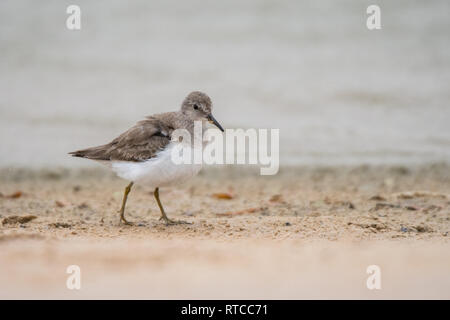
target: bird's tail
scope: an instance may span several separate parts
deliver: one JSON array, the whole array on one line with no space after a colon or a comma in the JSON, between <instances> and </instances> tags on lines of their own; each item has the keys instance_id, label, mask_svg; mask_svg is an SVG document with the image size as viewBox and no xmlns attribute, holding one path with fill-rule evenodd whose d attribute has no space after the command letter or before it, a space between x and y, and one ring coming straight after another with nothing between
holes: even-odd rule
<instances>
[{"instance_id":1,"label":"bird's tail","mask_svg":"<svg viewBox=\"0 0 450 320\"><path fill-rule=\"evenodd\" d=\"M88 153L88 149L84 149L86 150L79 150L67 153L73 156L74 157L79 157L84 158L86 157Z\"/></svg>"},{"instance_id":2,"label":"bird's tail","mask_svg":"<svg viewBox=\"0 0 450 320\"><path fill-rule=\"evenodd\" d=\"M106 153L107 148L104 148L107 146L97 146L99 147L94 147L80 150L67 153L74 157L87 158L87 159L100 160L109 160L109 157Z\"/></svg>"}]
</instances>

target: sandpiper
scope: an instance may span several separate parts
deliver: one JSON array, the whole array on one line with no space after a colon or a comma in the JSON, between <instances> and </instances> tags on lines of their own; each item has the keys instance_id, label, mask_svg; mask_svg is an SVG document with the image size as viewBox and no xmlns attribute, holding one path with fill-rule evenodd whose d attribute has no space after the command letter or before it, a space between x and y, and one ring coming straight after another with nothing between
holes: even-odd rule
<instances>
[{"instance_id":1,"label":"sandpiper","mask_svg":"<svg viewBox=\"0 0 450 320\"><path fill-rule=\"evenodd\" d=\"M193 91L183 100L180 111L157 114L147 117L107 144L77 151L69 152L72 156L95 160L107 165L121 178L130 181L125 190L120 211L120 220L130 226L124 215L127 198L134 183L154 188L154 196L161 212L161 219L170 224L188 223L184 221L175 221L168 218L161 203L159 196L159 188L180 183L197 174L201 168L201 164L175 164L171 158L171 152L177 142L171 139L172 132L177 129L186 129L193 137L194 121L209 122L215 125L223 132L224 130L212 115L212 102L207 94L197 91Z\"/></svg>"}]
</instances>

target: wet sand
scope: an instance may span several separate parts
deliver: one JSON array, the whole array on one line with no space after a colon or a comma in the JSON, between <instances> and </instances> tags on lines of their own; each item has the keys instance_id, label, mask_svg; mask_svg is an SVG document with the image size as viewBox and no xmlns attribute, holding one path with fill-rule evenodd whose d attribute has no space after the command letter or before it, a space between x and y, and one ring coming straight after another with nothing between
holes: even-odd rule
<instances>
[{"instance_id":1,"label":"wet sand","mask_svg":"<svg viewBox=\"0 0 450 320\"><path fill-rule=\"evenodd\" d=\"M190 221L190 225L165 226L159 219L160 213L150 190L136 186L130 195L126 214L133 226L120 225L118 211L126 183L101 169L71 170L1 170L0 193L0 298L145 298L162 299L267 298L271 299L326 298L450 298L450 171L447 164L417 167L344 167L322 168L299 167L283 168L278 176L260 177L253 170L235 169L208 169L187 184L161 190L161 199L170 218ZM68 290L66 268L70 265L79 265L82 273L82 290ZM368 265L379 265L383 281L381 290L368 290L366 285Z\"/></svg>"}]
</instances>

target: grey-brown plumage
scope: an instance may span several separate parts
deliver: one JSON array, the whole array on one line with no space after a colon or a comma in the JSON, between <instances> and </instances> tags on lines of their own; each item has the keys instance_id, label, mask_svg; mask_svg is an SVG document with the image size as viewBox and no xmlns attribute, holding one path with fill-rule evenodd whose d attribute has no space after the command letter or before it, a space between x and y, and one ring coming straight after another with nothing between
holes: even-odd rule
<instances>
[{"instance_id":1,"label":"grey-brown plumage","mask_svg":"<svg viewBox=\"0 0 450 320\"><path fill-rule=\"evenodd\" d=\"M161 150L169 144L172 131L180 128L189 130L192 134L194 120L209 120L213 119L211 113L212 104L210 98L202 92L194 91L187 96L182 104L181 110L177 112L168 112L147 117L145 120L140 121L134 126L107 144L80 150L68 153L74 156L95 160L143 161L147 160L155 156L157 152Z\"/></svg>"},{"instance_id":2,"label":"grey-brown plumage","mask_svg":"<svg viewBox=\"0 0 450 320\"><path fill-rule=\"evenodd\" d=\"M76 157L81 157L94 160L101 160L140 161L147 160L155 156L157 152L164 148L170 141L170 135L174 129L172 125L153 116L141 121L134 126L107 144L69 153Z\"/></svg>"},{"instance_id":3,"label":"grey-brown plumage","mask_svg":"<svg viewBox=\"0 0 450 320\"><path fill-rule=\"evenodd\" d=\"M159 187L167 181L179 181L172 178L158 178L170 176L165 171L164 176L159 170L167 171L170 167L172 172L176 172L179 168L165 166L173 160L164 158L160 162L145 161L153 158L160 159L157 154L170 144L173 131L177 129L187 129L193 137L194 121L208 121L216 125L220 130L225 131L211 114L212 106L211 99L205 94L196 90L189 94L182 103L180 111L163 113L150 116L135 125L107 144L71 152L71 156L101 161L105 161L114 168L114 164L118 162L126 165L121 167L119 176L123 177L131 181L125 189L120 215L120 220L127 224L131 224L124 217L125 206L129 192L135 181L140 182L145 178L156 182L154 195L162 214L161 218L168 224L183 223L171 220L167 217L159 198ZM190 175L192 171L188 168L183 174ZM141 167L136 170L136 166Z\"/></svg>"}]
</instances>

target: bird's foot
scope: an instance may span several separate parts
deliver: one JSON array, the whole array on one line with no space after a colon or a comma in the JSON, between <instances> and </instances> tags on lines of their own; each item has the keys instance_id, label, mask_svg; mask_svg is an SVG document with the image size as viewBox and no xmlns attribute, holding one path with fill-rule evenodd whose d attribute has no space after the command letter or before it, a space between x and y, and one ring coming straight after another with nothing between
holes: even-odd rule
<instances>
[{"instance_id":1,"label":"bird's foot","mask_svg":"<svg viewBox=\"0 0 450 320\"><path fill-rule=\"evenodd\" d=\"M164 220L166 224L166 225L170 225L187 224L191 224L193 223L182 220L175 220L169 219L169 218L165 216L161 216L159 220Z\"/></svg>"},{"instance_id":2,"label":"bird's foot","mask_svg":"<svg viewBox=\"0 0 450 320\"><path fill-rule=\"evenodd\" d=\"M121 217L120 222L124 224L129 226L133 226L133 223L132 223L128 221L123 217Z\"/></svg>"}]
</instances>

